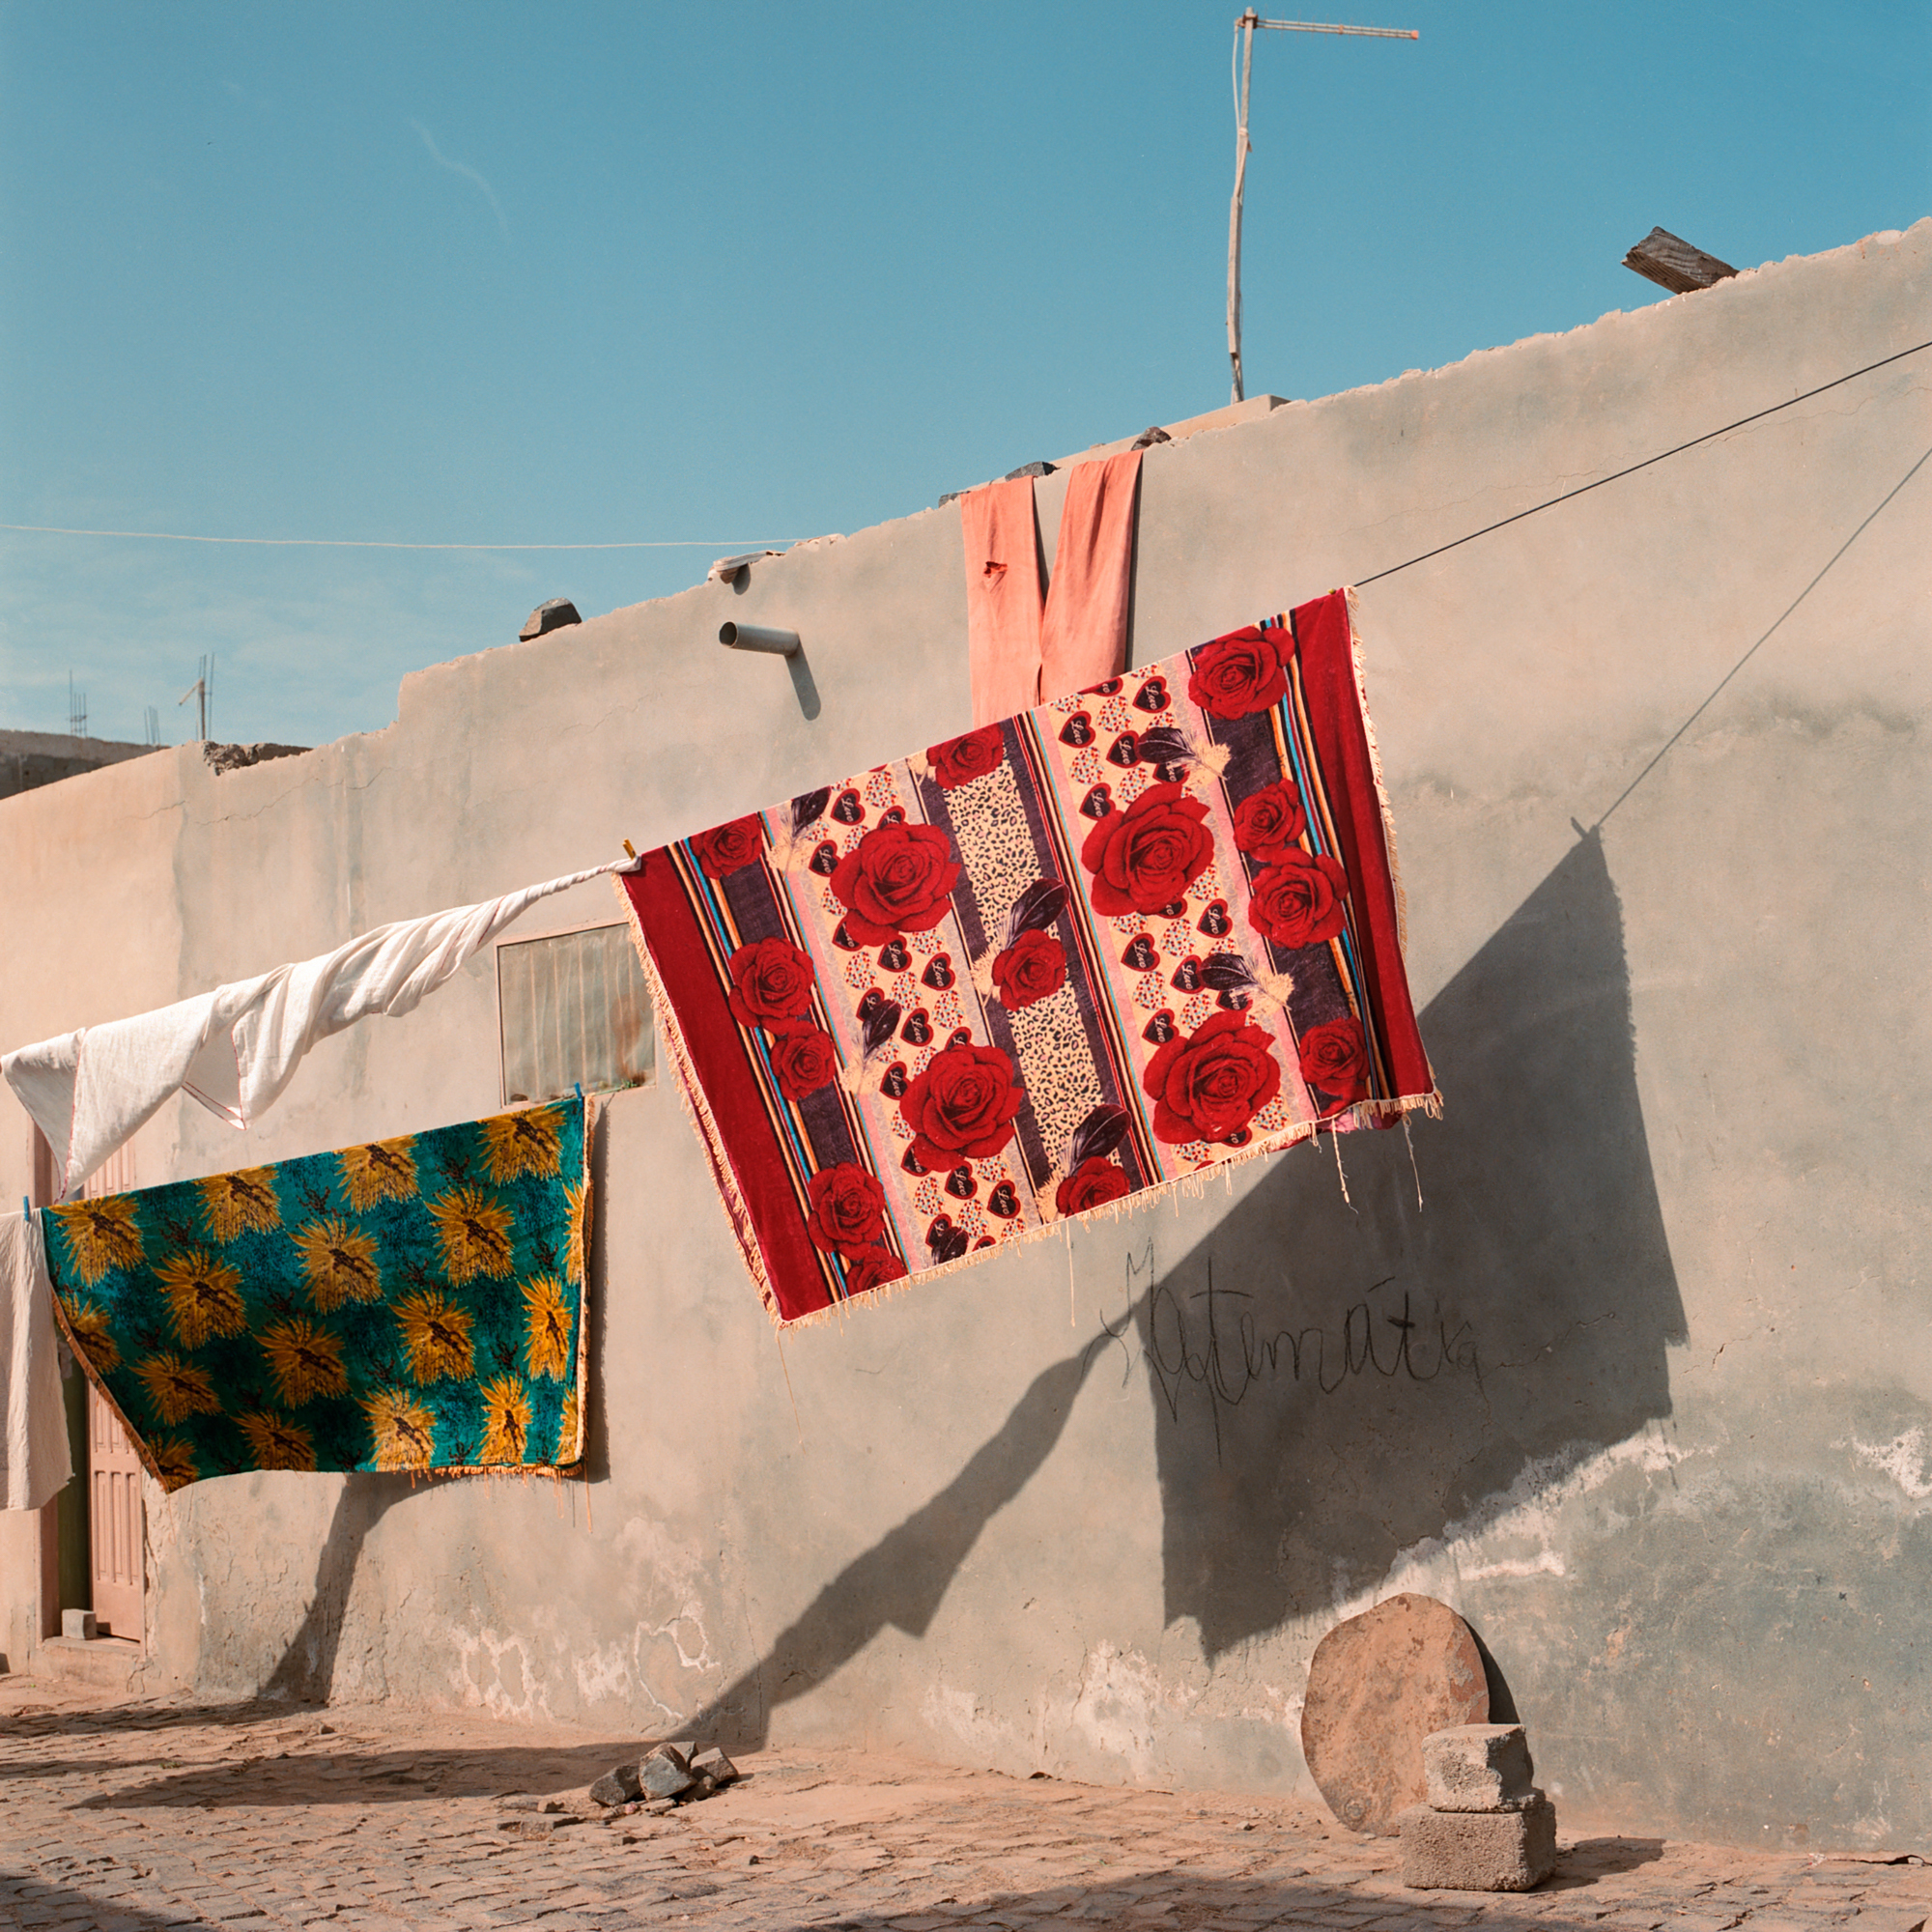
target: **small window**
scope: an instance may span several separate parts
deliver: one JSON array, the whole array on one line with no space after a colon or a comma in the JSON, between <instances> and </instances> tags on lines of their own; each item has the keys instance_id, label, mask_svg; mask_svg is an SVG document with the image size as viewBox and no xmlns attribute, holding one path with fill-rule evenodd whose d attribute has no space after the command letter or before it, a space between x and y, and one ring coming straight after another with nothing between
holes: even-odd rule
<instances>
[{"instance_id":1,"label":"small window","mask_svg":"<svg viewBox=\"0 0 1932 1932\"><path fill-rule=\"evenodd\" d=\"M587 1091L611 1091L650 1084L654 1077L654 1028L649 993L627 925L613 924L532 940L500 944L497 947L503 1097L506 1103L540 1102L570 1094L580 1083Z\"/></svg>"}]
</instances>

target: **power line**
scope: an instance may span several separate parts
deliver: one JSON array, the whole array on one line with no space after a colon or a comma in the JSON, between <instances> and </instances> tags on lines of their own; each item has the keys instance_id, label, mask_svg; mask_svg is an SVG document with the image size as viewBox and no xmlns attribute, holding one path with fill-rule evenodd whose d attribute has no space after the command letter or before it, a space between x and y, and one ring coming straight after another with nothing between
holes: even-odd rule
<instances>
[{"instance_id":1,"label":"power line","mask_svg":"<svg viewBox=\"0 0 1932 1932\"><path fill-rule=\"evenodd\" d=\"M798 543L803 539L662 540L605 543L540 544L463 544L363 540L215 536L159 532L30 526L0 522L0 530L31 533L269 547L314 547L451 552L575 552L635 550L653 548L751 549L762 545Z\"/></svg>"},{"instance_id":2,"label":"power line","mask_svg":"<svg viewBox=\"0 0 1932 1932\"><path fill-rule=\"evenodd\" d=\"M0 524L0 531L242 546L378 549L419 552L517 553L624 551L659 548L748 549L805 541L797 538L650 540L601 543L535 544L462 544L370 540L217 536L166 532ZM1353 580L1360 588L1634 473L1932 347L1931 339L1878 360L1789 399L1757 412L1444 544L1374 575Z\"/></svg>"},{"instance_id":3,"label":"power line","mask_svg":"<svg viewBox=\"0 0 1932 1932\"><path fill-rule=\"evenodd\" d=\"M1362 587L1441 554L1547 509L1568 501L1710 440L1792 407L1932 346L1929 339L1807 391L1702 435L1577 489L1565 493L1369 577L1354 580L1355 587Z\"/></svg>"}]
</instances>

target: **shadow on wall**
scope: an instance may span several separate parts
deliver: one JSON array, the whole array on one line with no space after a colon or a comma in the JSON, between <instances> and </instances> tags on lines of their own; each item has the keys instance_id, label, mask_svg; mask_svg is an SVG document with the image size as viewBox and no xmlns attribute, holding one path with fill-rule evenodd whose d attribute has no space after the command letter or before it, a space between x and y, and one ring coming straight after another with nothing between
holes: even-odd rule
<instances>
[{"instance_id":1,"label":"shadow on wall","mask_svg":"<svg viewBox=\"0 0 1932 1932\"><path fill-rule=\"evenodd\" d=\"M887 1625L921 1635L982 1528L1045 1461L1089 1373L1147 1373L1153 1391L1163 1510L1166 1620L1194 1617L1210 1657L1382 1580L1401 1549L1441 1534L1543 1459L1621 1441L1670 1410L1664 1349L1685 1332L1638 1103L1622 920L1599 839L1576 847L1421 1016L1449 1116L1416 1128L1414 1168L1399 1131L1342 1136L1351 1202L1345 1202L1323 1147L1291 1152L1196 1249L1169 1267L1150 1246L1128 1268L1130 1303L1098 1343L1040 1373L1003 1425L947 1488L842 1571L750 1669L686 1724L739 1748L764 1745L771 1708L811 1691ZM1485 1654L1499 1713L1508 1687Z\"/></svg>"},{"instance_id":2,"label":"shadow on wall","mask_svg":"<svg viewBox=\"0 0 1932 1932\"><path fill-rule=\"evenodd\" d=\"M367 1536L391 1507L438 1480L432 1477L357 1473L345 1477L319 1554L315 1580L303 1619L262 1686L262 1694L322 1704L329 1698L350 1594Z\"/></svg>"},{"instance_id":3,"label":"shadow on wall","mask_svg":"<svg viewBox=\"0 0 1932 1932\"><path fill-rule=\"evenodd\" d=\"M923 1634L953 1578L992 1516L1020 1493L1055 1447L1095 1358L1091 1346L1037 1375L1006 1420L949 1485L838 1574L793 1623L776 1636L766 1656L674 1730L694 1731L731 1749L760 1749L768 1741L771 1709L815 1690L888 1625L916 1637Z\"/></svg>"},{"instance_id":4,"label":"shadow on wall","mask_svg":"<svg viewBox=\"0 0 1932 1932\"><path fill-rule=\"evenodd\" d=\"M301 1622L261 1686L262 1695L326 1703L330 1695L349 1600L367 1536L395 1504L449 1482L497 1479L449 1475L357 1472L346 1476L319 1553L314 1585ZM588 1375L584 1464L588 1482L609 1479L609 1438L602 1371L605 1350L608 1115L598 1111L590 1147L592 1223L584 1321Z\"/></svg>"},{"instance_id":5,"label":"shadow on wall","mask_svg":"<svg viewBox=\"0 0 1932 1932\"><path fill-rule=\"evenodd\" d=\"M1146 1372L1152 1388L1163 1511L1166 1620L1195 1619L1209 1657L1381 1581L1401 1550L1443 1534L1541 1462L1618 1442L1671 1411L1664 1350L1685 1329L1638 1106L1621 914L1598 838L1582 839L1422 1014L1423 1030L1450 1111L1415 1127L1413 1170L1400 1131L1340 1137L1351 1202L1343 1199L1325 1144L1281 1158L1206 1241L1171 1264L1150 1244L1128 1267L1127 1306L1098 1341L1044 1370L953 1481L841 1571L753 1666L681 1725L738 1749L765 1744L771 1710L821 1685L888 1625L921 1636L983 1528L1047 1460L1089 1374ZM321 1555L310 1612L266 1688L285 1695L327 1697L351 1580L368 1529L411 1490L406 1478L356 1476L346 1484ZM591 1442L592 1474L605 1473L602 1431Z\"/></svg>"},{"instance_id":6,"label":"shadow on wall","mask_svg":"<svg viewBox=\"0 0 1932 1932\"><path fill-rule=\"evenodd\" d=\"M1153 1387L1163 1513L1166 1619L1195 1618L1208 1657L1381 1582L1401 1550L1450 1531L1541 1462L1619 1442L1671 1410L1664 1347L1686 1333L1639 1109L1621 912L1597 837L1582 839L1422 1013L1422 1029L1445 1101L1445 1120L1413 1123L1413 1164L1400 1130L1338 1136L1350 1200L1345 1200L1325 1144L1272 1164L1264 1179L1179 1264L1158 1256L1112 1357L1137 1355Z\"/></svg>"}]
</instances>

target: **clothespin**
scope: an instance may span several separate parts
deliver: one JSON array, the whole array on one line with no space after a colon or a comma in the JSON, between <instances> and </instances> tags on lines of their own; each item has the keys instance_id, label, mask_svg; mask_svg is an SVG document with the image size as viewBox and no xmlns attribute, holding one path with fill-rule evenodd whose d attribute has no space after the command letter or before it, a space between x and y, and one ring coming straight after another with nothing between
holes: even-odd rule
<instances>
[{"instance_id":1,"label":"clothespin","mask_svg":"<svg viewBox=\"0 0 1932 1932\"><path fill-rule=\"evenodd\" d=\"M581 1081L576 1083L575 1090L576 1097L580 1104L583 1101L584 1096L583 1088Z\"/></svg>"},{"instance_id":2,"label":"clothespin","mask_svg":"<svg viewBox=\"0 0 1932 1932\"><path fill-rule=\"evenodd\" d=\"M622 840L625 852L628 858L634 859L638 856L635 847L629 838Z\"/></svg>"},{"instance_id":3,"label":"clothespin","mask_svg":"<svg viewBox=\"0 0 1932 1932\"><path fill-rule=\"evenodd\" d=\"M30 1199L23 1195L22 1207L23 1219L30 1223L32 1218L33 1211Z\"/></svg>"}]
</instances>

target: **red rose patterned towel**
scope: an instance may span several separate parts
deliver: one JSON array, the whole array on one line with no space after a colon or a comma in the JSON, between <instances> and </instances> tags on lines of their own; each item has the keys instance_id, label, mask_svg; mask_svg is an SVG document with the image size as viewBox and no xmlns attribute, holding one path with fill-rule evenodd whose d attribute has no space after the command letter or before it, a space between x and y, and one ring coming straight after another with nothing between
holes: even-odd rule
<instances>
[{"instance_id":1,"label":"red rose patterned towel","mask_svg":"<svg viewBox=\"0 0 1932 1932\"><path fill-rule=\"evenodd\" d=\"M1346 591L654 852L617 883L635 918L663 1032L748 1264L775 1321L794 1323L882 1287L961 1264L1052 1224L1332 1128L1395 1122L1407 1109L1439 1107L1406 981L1393 848Z\"/></svg>"}]
</instances>

